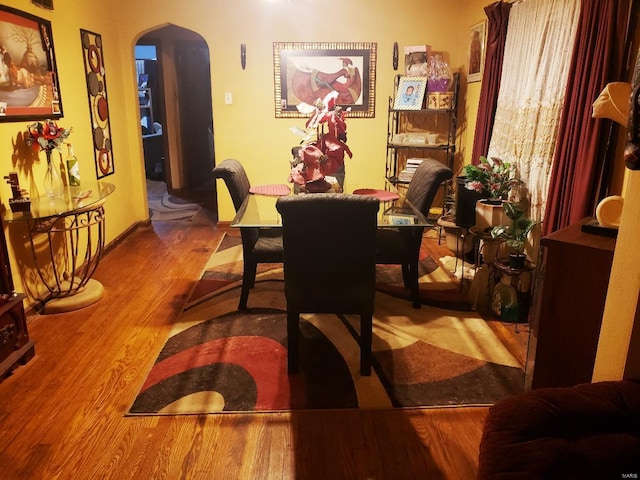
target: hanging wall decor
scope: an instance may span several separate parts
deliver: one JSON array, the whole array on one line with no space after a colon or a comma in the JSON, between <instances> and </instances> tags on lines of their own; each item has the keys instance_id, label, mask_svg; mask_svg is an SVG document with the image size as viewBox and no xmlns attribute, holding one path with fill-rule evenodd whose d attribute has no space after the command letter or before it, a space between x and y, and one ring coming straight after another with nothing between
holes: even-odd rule
<instances>
[{"instance_id":1,"label":"hanging wall decor","mask_svg":"<svg viewBox=\"0 0 640 480\"><path fill-rule=\"evenodd\" d=\"M300 112L296 106L303 104L312 105L332 91L339 92L335 103L345 110L350 109L348 116L352 118L375 118L375 92L377 43L284 43L274 42L273 47L274 58L275 114L276 118L302 118L307 115Z\"/></svg>"},{"instance_id":2,"label":"hanging wall decor","mask_svg":"<svg viewBox=\"0 0 640 480\"><path fill-rule=\"evenodd\" d=\"M0 122L32 120L62 117L62 107L51 28L51 23L43 19L0 4Z\"/></svg>"},{"instance_id":3,"label":"hanging wall decor","mask_svg":"<svg viewBox=\"0 0 640 480\"><path fill-rule=\"evenodd\" d=\"M80 30L86 77L90 114L91 118L96 168L97 179L105 177L114 173L114 166L110 126L106 79L101 35L82 29Z\"/></svg>"},{"instance_id":4,"label":"hanging wall decor","mask_svg":"<svg viewBox=\"0 0 640 480\"><path fill-rule=\"evenodd\" d=\"M31 3L35 5L49 10L53 10L54 9L53 4L53 0L31 0Z\"/></svg>"},{"instance_id":5,"label":"hanging wall decor","mask_svg":"<svg viewBox=\"0 0 640 480\"><path fill-rule=\"evenodd\" d=\"M468 60L468 68L467 79L469 83L474 82L481 81L484 68L487 20L484 20L472 26L470 30L470 34Z\"/></svg>"}]
</instances>

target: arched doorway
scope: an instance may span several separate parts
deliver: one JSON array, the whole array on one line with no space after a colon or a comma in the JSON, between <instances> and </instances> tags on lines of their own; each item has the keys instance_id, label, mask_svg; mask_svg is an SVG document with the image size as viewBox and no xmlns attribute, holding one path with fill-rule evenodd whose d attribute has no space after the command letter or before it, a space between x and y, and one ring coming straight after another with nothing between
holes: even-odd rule
<instances>
[{"instance_id":1,"label":"arched doorway","mask_svg":"<svg viewBox=\"0 0 640 480\"><path fill-rule=\"evenodd\" d=\"M198 201L212 211L216 211L215 183L210 175L215 163L213 143L214 142L209 49L204 39L195 32L173 25L168 25L146 33L136 43L136 68L138 75L141 127L145 159L145 172L147 179L156 182L164 182L169 193Z\"/></svg>"}]
</instances>

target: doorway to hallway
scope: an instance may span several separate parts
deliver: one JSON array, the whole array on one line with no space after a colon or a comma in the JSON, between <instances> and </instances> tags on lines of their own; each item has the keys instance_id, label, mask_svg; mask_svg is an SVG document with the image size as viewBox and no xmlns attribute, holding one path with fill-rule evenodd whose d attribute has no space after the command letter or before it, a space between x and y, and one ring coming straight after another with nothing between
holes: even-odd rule
<instances>
[{"instance_id":1,"label":"doorway to hallway","mask_svg":"<svg viewBox=\"0 0 640 480\"><path fill-rule=\"evenodd\" d=\"M213 143L214 139L209 50L203 38L196 33L173 25L169 25L147 33L139 39L136 45L136 64L140 105L141 132L143 141L145 174L148 181L165 183L167 192L174 196L197 201L217 215L215 184L210 172L215 164ZM145 58L138 58L139 52L145 52Z\"/></svg>"}]
</instances>

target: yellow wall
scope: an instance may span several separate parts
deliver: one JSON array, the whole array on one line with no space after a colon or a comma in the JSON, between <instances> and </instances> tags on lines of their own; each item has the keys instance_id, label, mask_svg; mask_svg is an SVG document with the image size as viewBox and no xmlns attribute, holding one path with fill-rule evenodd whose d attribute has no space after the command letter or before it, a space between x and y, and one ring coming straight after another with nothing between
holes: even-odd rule
<instances>
[{"instance_id":1,"label":"yellow wall","mask_svg":"<svg viewBox=\"0 0 640 480\"><path fill-rule=\"evenodd\" d=\"M355 157L347 160L347 189L383 186L387 118L386 110L393 83L392 53L393 43L398 42L399 46L428 43L435 49L449 51L453 68L461 68L467 56L461 54L459 31L462 27L457 15L451 13L460 10L461 1L450 2L401 0L391 10L385 1L327 1L321 3L309 0L288 1L243 0L232 2L198 0L190 2L188 9L177 7L175 1L155 1L153 10L142 3L122 1L122 8L128 12L127 19L120 28L123 38L135 38L139 33L170 23L195 31L204 38L210 48L216 160L233 157L243 162L253 183L285 183L289 172L290 148L300 140L289 131L290 126L303 126L304 119L276 119L274 113L273 42L376 42L378 48L376 90L376 117L372 119L347 119L348 143ZM233 209L225 188L220 188L220 220L230 220L233 216ZM241 42L247 44L247 68L242 71L239 55ZM224 104L224 92L233 93L233 105Z\"/></svg>"}]
</instances>

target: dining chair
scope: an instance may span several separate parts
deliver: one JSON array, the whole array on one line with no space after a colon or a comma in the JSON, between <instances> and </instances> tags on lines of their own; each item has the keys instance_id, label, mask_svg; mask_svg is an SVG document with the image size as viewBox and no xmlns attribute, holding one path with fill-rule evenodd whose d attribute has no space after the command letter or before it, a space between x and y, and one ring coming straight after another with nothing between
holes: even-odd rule
<instances>
[{"instance_id":1,"label":"dining chair","mask_svg":"<svg viewBox=\"0 0 640 480\"><path fill-rule=\"evenodd\" d=\"M238 309L242 311L246 309L250 289L254 287L258 263L283 263L282 231L278 228L265 229L244 227L240 229L243 249L243 274L241 292ZM248 195L251 185L245 170L241 163L235 159L225 159L213 169L214 178L223 178L230 194L236 213Z\"/></svg>"},{"instance_id":2,"label":"dining chair","mask_svg":"<svg viewBox=\"0 0 640 480\"><path fill-rule=\"evenodd\" d=\"M420 308L421 304L419 292L419 258L424 228L416 226L415 228L386 228L378 230L377 239L376 264L401 264L404 286L411 291L412 304L414 308ZM452 178L453 174L452 170L435 159L424 159L415 172L406 192L406 199L426 217L428 217L431 206L437 192L443 182Z\"/></svg>"},{"instance_id":3,"label":"dining chair","mask_svg":"<svg viewBox=\"0 0 640 480\"><path fill-rule=\"evenodd\" d=\"M360 314L360 373L365 376L371 375L372 318L374 305L376 272L375 257L378 199L370 196L334 193L319 193L284 197L280 197L275 205L282 218L284 254L284 284L287 314L288 358L288 372L292 374L298 372L299 344L299 320L302 313Z\"/></svg>"}]
</instances>

